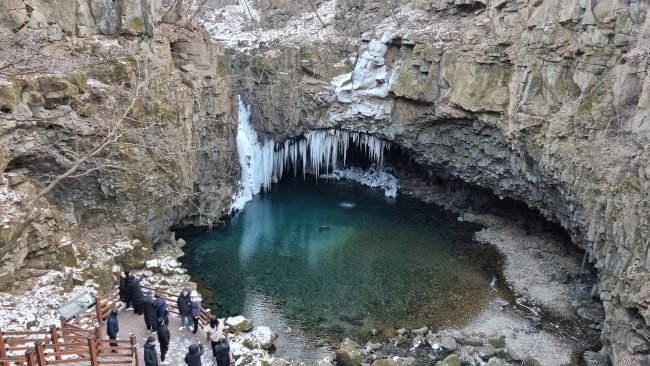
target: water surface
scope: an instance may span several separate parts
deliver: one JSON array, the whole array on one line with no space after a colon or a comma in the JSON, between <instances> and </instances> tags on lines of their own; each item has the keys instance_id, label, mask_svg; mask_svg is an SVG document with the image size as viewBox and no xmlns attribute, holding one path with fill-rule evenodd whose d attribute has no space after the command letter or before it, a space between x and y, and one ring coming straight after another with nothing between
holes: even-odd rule
<instances>
[{"instance_id":1,"label":"water surface","mask_svg":"<svg viewBox=\"0 0 650 366\"><path fill-rule=\"evenodd\" d=\"M258 325L267 325L281 335L276 343L278 355L314 362L327 352L321 345L349 336L360 342L367 341L371 328L388 335L396 327L416 328L424 325L444 327L460 325L496 294L489 286L490 279L499 272L501 258L494 248L476 243L471 239L478 225L457 222L456 216L442 208L403 195L391 200L386 198L383 192L351 183L308 180L290 179L276 185L271 193L256 197L224 225L210 232L186 232L185 264L193 278L214 292L213 310L221 316L241 314L251 318Z\"/></svg>"}]
</instances>

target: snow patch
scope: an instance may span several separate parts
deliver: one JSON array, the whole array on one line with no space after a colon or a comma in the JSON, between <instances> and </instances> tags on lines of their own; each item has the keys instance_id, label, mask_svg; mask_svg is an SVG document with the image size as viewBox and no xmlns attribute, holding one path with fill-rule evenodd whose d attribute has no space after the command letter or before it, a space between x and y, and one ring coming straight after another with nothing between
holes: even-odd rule
<instances>
[{"instance_id":1,"label":"snow patch","mask_svg":"<svg viewBox=\"0 0 650 366\"><path fill-rule=\"evenodd\" d=\"M398 183L398 179L392 174L384 170L380 169L379 170L371 168L367 170L355 167L334 170L332 173L322 175L319 177L334 180L339 180L343 179L357 182L365 186L373 188L379 188L384 190L386 197L392 198L396 197L399 184Z\"/></svg>"}]
</instances>

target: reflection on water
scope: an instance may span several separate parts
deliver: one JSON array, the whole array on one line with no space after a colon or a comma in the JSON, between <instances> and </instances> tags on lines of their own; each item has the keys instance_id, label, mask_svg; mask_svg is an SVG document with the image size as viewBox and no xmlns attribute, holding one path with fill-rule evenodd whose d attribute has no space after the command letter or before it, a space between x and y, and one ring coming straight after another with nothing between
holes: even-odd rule
<instances>
[{"instance_id":1,"label":"reflection on water","mask_svg":"<svg viewBox=\"0 0 650 366\"><path fill-rule=\"evenodd\" d=\"M242 314L252 319L256 325L268 325L281 335L276 343L279 355L312 362L323 357L325 350L318 346L349 335L362 343L372 329L382 330L396 327L447 326L459 324L478 311L481 305L495 293L489 287L490 280L498 271L500 258L493 248L474 243L471 238L478 226L457 222L455 216L438 207L402 196L388 202L382 192L352 184L309 180L289 180L279 185L269 194L257 197L222 227L211 232L186 233L187 246L185 263L191 275L213 289L221 316Z\"/></svg>"}]
</instances>

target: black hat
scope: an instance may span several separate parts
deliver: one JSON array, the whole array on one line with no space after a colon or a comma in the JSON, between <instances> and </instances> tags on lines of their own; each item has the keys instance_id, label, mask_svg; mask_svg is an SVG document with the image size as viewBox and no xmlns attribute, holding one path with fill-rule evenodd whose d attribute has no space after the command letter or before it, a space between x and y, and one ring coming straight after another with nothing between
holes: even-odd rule
<instances>
[{"instance_id":1,"label":"black hat","mask_svg":"<svg viewBox=\"0 0 650 366\"><path fill-rule=\"evenodd\" d=\"M150 336L147 338L147 342L150 343L155 342L155 340L156 340L154 336Z\"/></svg>"}]
</instances>

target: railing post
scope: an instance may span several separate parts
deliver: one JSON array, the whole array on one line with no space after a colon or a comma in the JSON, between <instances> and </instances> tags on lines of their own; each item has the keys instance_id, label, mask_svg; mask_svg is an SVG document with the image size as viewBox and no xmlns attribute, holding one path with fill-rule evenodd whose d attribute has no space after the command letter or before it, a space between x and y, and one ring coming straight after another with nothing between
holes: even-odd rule
<instances>
[{"instance_id":1,"label":"railing post","mask_svg":"<svg viewBox=\"0 0 650 366\"><path fill-rule=\"evenodd\" d=\"M92 366L96 366L98 365L97 354L97 349L95 339L95 337L91 335L92 336L88 336L88 345L90 361Z\"/></svg>"},{"instance_id":2,"label":"railing post","mask_svg":"<svg viewBox=\"0 0 650 366\"><path fill-rule=\"evenodd\" d=\"M96 339L101 339L101 328L98 324L98 326L96 326L94 330L94 334Z\"/></svg>"},{"instance_id":3,"label":"railing post","mask_svg":"<svg viewBox=\"0 0 650 366\"><path fill-rule=\"evenodd\" d=\"M27 366L37 366L37 363L34 350L27 350L25 353L26 363L27 361Z\"/></svg>"},{"instance_id":4,"label":"railing post","mask_svg":"<svg viewBox=\"0 0 650 366\"><path fill-rule=\"evenodd\" d=\"M67 325L67 319L63 316L62 316L58 319L60 320L61 328L65 328Z\"/></svg>"},{"instance_id":5,"label":"railing post","mask_svg":"<svg viewBox=\"0 0 650 366\"><path fill-rule=\"evenodd\" d=\"M2 331L0 331L0 358L5 358L7 357L5 345L4 336L5 333ZM5 364L4 362L0 363L4 366ZM9 365L8 362L7 365Z\"/></svg>"},{"instance_id":6,"label":"railing post","mask_svg":"<svg viewBox=\"0 0 650 366\"><path fill-rule=\"evenodd\" d=\"M137 343L135 334L131 333L129 337L130 341L132 356L132 365L139 366L139 362L137 350Z\"/></svg>"},{"instance_id":7,"label":"railing post","mask_svg":"<svg viewBox=\"0 0 650 366\"><path fill-rule=\"evenodd\" d=\"M101 301L100 297L96 297L95 302L95 306L97 317L97 321L100 326L103 322L103 317L102 310Z\"/></svg>"},{"instance_id":8,"label":"railing post","mask_svg":"<svg viewBox=\"0 0 650 366\"><path fill-rule=\"evenodd\" d=\"M58 346L59 342L59 338L58 331L57 327L55 325L51 325L50 328L50 334L54 348L54 352L60 352L60 347ZM57 360L61 360L61 356L60 355L55 353L55 359Z\"/></svg>"},{"instance_id":9,"label":"railing post","mask_svg":"<svg viewBox=\"0 0 650 366\"><path fill-rule=\"evenodd\" d=\"M36 357L39 366L47 366L44 350L43 343L39 341L35 343Z\"/></svg>"}]
</instances>

